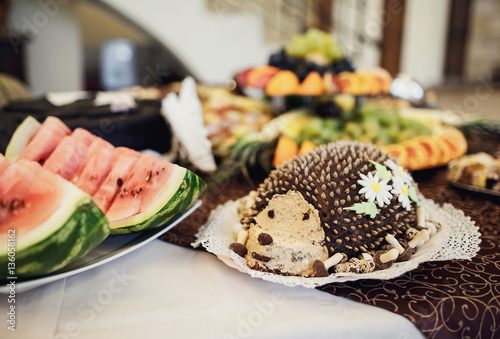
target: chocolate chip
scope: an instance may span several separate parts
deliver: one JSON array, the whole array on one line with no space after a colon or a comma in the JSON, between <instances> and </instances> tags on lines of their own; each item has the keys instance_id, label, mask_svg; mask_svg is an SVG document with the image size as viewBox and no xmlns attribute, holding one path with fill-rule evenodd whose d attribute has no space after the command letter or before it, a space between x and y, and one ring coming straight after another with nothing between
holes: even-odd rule
<instances>
[{"instance_id":1,"label":"chocolate chip","mask_svg":"<svg viewBox=\"0 0 500 339\"><path fill-rule=\"evenodd\" d=\"M264 256L261 255L255 252L252 252L252 258L253 258L259 261L265 262L269 262L271 259L270 257Z\"/></svg>"},{"instance_id":2,"label":"chocolate chip","mask_svg":"<svg viewBox=\"0 0 500 339\"><path fill-rule=\"evenodd\" d=\"M328 271L325 266L324 263L319 260L315 260L313 264L313 275L316 277L326 277L329 275Z\"/></svg>"},{"instance_id":3,"label":"chocolate chip","mask_svg":"<svg viewBox=\"0 0 500 339\"><path fill-rule=\"evenodd\" d=\"M231 245L230 243L229 249L233 251L240 256L244 258L247 253L247 250L245 246L243 244L239 243L232 243Z\"/></svg>"},{"instance_id":4,"label":"chocolate chip","mask_svg":"<svg viewBox=\"0 0 500 339\"><path fill-rule=\"evenodd\" d=\"M123 181L120 177L119 179L118 177L117 182L118 187L121 187L123 185Z\"/></svg>"},{"instance_id":5,"label":"chocolate chip","mask_svg":"<svg viewBox=\"0 0 500 339\"><path fill-rule=\"evenodd\" d=\"M302 221L303 220L308 220L310 216L308 212L306 212L307 213L304 213Z\"/></svg>"},{"instance_id":6,"label":"chocolate chip","mask_svg":"<svg viewBox=\"0 0 500 339\"><path fill-rule=\"evenodd\" d=\"M258 237L258 242L262 245L269 245L273 243L273 239L272 236L266 233L260 233Z\"/></svg>"},{"instance_id":7,"label":"chocolate chip","mask_svg":"<svg viewBox=\"0 0 500 339\"><path fill-rule=\"evenodd\" d=\"M270 219L274 218L274 210L269 210L268 213L269 218L272 218Z\"/></svg>"}]
</instances>

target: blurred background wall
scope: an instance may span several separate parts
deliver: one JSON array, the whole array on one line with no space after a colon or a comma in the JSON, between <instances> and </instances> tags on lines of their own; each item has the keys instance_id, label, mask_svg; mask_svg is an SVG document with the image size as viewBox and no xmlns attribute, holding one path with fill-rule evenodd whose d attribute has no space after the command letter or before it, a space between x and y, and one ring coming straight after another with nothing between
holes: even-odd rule
<instances>
[{"instance_id":1,"label":"blurred background wall","mask_svg":"<svg viewBox=\"0 0 500 339\"><path fill-rule=\"evenodd\" d=\"M280 48L295 33L301 33L309 27L319 27L333 32L346 53L359 68L381 65L395 75L400 72L408 73L428 88L459 83L480 83L484 77L495 82L500 64L500 2L495 0L289 0L189 0L147 0L139 2L131 0L12 0L8 14L8 30L26 37L24 48L24 79L35 95L50 91L85 89L96 90L102 87L100 79L100 54L105 43L115 38L124 38L136 45L142 56L137 83L148 87L190 72L201 81L212 83L222 83L244 68L265 63L270 53Z\"/></svg>"}]
</instances>

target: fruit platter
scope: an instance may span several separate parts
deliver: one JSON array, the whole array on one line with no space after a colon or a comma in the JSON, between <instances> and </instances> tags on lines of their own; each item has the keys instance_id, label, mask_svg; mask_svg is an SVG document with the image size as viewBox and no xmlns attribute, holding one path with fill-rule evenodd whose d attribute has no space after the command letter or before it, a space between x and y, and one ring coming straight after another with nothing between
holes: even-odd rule
<instances>
[{"instance_id":1,"label":"fruit platter","mask_svg":"<svg viewBox=\"0 0 500 339\"><path fill-rule=\"evenodd\" d=\"M10 247L4 247L0 255L1 272L2 280L14 276L20 279L39 277L55 272L82 258L111 236L116 237L125 234L154 230L169 224L192 209L205 185L204 181L190 170L149 154L143 154L131 149L113 146L101 138L80 127L72 131L58 118L48 116L42 124L32 117L26 118L13 135L4 156L0 154L0 220L2 229L1 238Z\"/></svg>"},{"instance_id":2,"label":"fruit platter","mask_svg":"<svg viewBox=\"0 0 500 339\"><path fill-rule=\"evenodd\" d=\"M389 89L392 79L391 75L385 70L381 68L367 69L355 69L349 59L344 56L338 44L331 35L316 29L311 29L302 35L296 35L287 46L269 57L268 65L253 67L246 69L235 76L236 83L241 87L244 93L258 93L260 89L264 94L270 97L293 96L318 96L327 94L344 93L355 95L367 95L374 96L389 93Z\"/></svg>"},{"instance_id":3,"label":"fruit platter","mask_svg":"<svg viewBox=\"0 0 500 339\"><path fill-rule=\"evenodd\" d=\"M320 116L307 110L295 110L281 115L267 122L261 131L245 135L232 146L227 156L222 159L220 164L221 172L227 174L233 171L251 177L250 173L266 173L294 157L308 152L318 146L341 140L360 141L377 145L397 160L400 165L409 170L420 170L443 166L465 154L468 145L463 134L460 130L424 112L413 109L410 115L401 110L391 110L370 104L359 106L352 106L345 111L336 107L334 116ZM213 179L217 181L224 180L217 172Z\"/></svg>"}]
</instances>

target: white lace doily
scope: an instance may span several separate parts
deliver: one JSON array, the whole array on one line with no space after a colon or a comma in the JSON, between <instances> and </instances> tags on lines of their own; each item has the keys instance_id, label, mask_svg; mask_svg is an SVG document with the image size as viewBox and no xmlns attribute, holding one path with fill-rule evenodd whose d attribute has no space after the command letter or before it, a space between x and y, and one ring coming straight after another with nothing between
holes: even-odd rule
<instances>
[{"instance_id":1,"label":"white lace doily","mask_svg":"<svg viewBox=\"0 0 500 339\"><path fill-rule=\"evenodd\" d=\"M439 207L435 202L420 195L419 200L426 210L427 218L438 222L442 225L438 232L407 261L394 263L390 268L383 270L377 270L370 273L339 273L331 274L327 277L308 277L284 276L266 272L257 271L247 267L245 259L239 256L229 249L229 245L236 241L237 230L241 228L237 211L238 201L229 201L213 210L206 224L201 227L196 237L197 241L191 244L195 247L202 245L226 264L253 277L290 286L298 285L309 288L313 288L330 283L350 281L361 279L378 279L385 280L394 278L414 269L422 262L456 259L465 259L470 260L479 251L480 235L479 229L472 220L461 211L448 204Z\"/></svg>"}]
</instances>

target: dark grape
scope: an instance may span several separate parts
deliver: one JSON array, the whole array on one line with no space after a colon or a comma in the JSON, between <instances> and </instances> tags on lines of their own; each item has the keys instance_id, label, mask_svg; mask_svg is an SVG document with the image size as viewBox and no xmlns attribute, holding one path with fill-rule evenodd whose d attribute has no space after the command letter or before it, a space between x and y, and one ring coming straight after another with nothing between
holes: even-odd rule
<instances>
[{"instance_id":1,"label":"dark grape","mask_svg":"<svg viewBox=\"0 0 500 339\"><path fill-rule=\"evenodd\" d=\"M300 60L287 54L285 50L281 49L280 51L273 54L269 57L268 65L273 66L279 68L283 70L289 70L295 72L299 66L300 64Z\"/></svg>"},{"instance_id":2,"label":"dark grape","mask_svg":"<svg viewBox=\"0 0 500 339\"><path fill-rule=\"evenodd\" d=\"M323 117L330 117L339 118L342 114L342 110L334 101L330 100L324 102L322 102L317 105L316 110L317 115Z\"/></svg>"},{"instance_id":3,"label":"dark grape","mask_svg":"<svg viewBox=\"0 0 500 339\"><path fill-rule=\"evenodd\" d=\"M344 58L335 62L330 66L333 73L336 74L343 72L354 72L355 70L350 60L346 58Z\"/></svg>"},{"instance_id":4,"label":"dark grape","mask_svg":"<svg viewBox=\"0 0 500 339\"><path fill-rule=\"evenodd\" d=\"M297 76L300 82L304 81L304 80L307 76L310 73L308 72L304 69L300 70L300 68L297 72L296 70L295 73Z\"/></svg>"}]
</instances>

